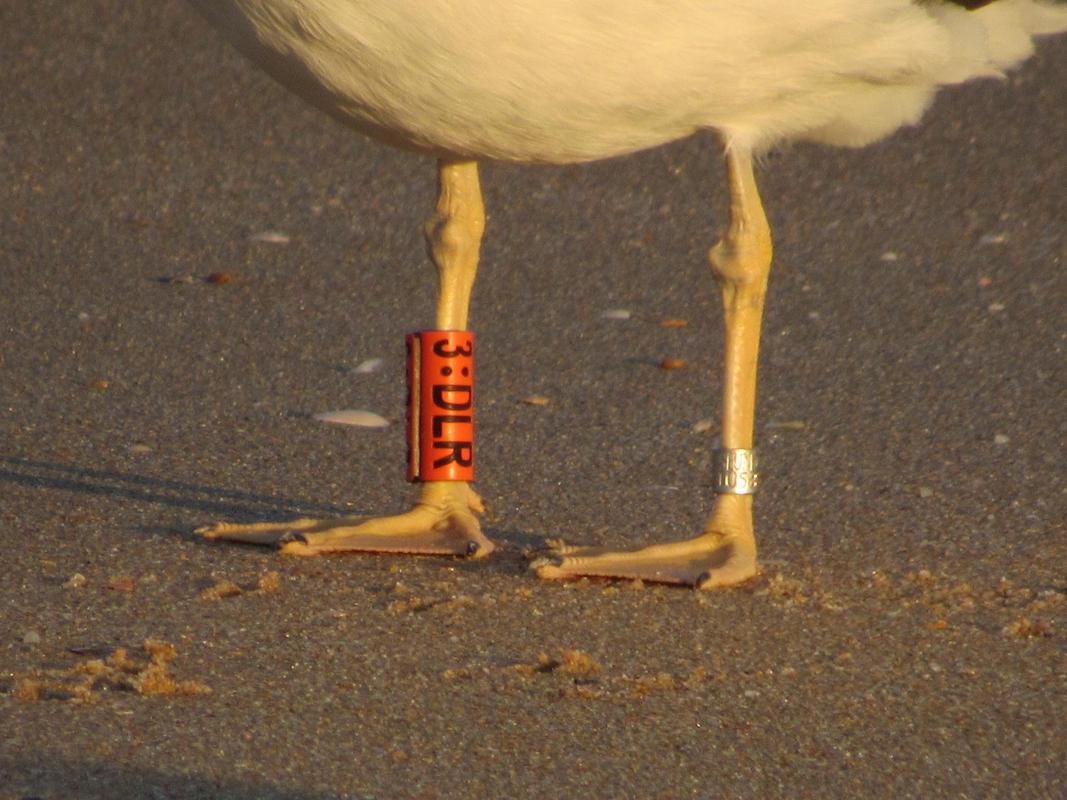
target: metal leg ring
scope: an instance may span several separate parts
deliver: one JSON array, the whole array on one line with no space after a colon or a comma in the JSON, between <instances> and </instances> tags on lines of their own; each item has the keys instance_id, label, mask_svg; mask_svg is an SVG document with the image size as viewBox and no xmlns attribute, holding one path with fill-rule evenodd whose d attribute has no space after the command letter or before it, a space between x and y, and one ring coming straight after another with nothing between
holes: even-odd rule
<instances>
[{"instance_id":1,"label":"metal leg ring","mask_svg":"<svg viewBox=\"0 0 1067 800\"><path fill-rule=\"evenodd\" d=\"M722 494L752 494L757 490L758 479L756 451L752 449L731 449L723 448L715 451L713 457L713 485L715 492Z\"/></svg>"}]
</instances>

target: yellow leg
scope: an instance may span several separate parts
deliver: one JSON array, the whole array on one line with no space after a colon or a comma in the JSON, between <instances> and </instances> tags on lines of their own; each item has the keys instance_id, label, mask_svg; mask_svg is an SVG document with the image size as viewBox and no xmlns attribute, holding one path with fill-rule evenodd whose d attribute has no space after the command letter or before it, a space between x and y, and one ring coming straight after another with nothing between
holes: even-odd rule
<instances>
[{"instance_id":1,"label":"yellow leg","mask_svg":"<svg viewBox=\"0 0 1067 800\"><path fill-rule=\"evenodd\" d=\"M730 150L726 157L731 201L730 224L725 234L709 253L710 266L723 295L725 340L722 447L749 450L753 445L756 380L761 317L772 255L771 236L754 179L751 156L747 151ZM751 494L720 494L703 533L696 538L629 551L559 547L532 564L542 578L561 579L588 576L631 578L709 588L732 585L754 576L757 570Z\"/></svg>"},{"instance_id":2,"label":"yellow leg","mask_svg":"<svg viewBox=\"0 0 1067 800\"><path fill-rule=\"evenodd\" d=\"M351 551L454 555L485 557L495 548L492 542L483 535L475 512L485 512L481 500L466 482L442 481L421 483L416 507L405 513L387 517L326 520L301 519L286 522L243 525L220 523L197 530L203 536L247 543L279 546L284 554L303 555ZM439 193L435 213L425 228L431 256L438 270L439 288L436 315L436 329L466 329L470 295L475 278L485 220L476 162L439 162Z\"/></svg>"}]
</instances>

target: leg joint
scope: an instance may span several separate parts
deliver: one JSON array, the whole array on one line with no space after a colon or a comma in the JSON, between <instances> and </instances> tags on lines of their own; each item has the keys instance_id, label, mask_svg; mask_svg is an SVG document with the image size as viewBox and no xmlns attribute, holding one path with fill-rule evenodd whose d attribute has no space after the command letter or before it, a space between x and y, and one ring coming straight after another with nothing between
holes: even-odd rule
<instances>
[{"instance_id":1,"label":"leg joint","mask_svg":"<svg viewBox=\"0 0 1067 800\"><path fill-rule=\"evenodd\" d=\"M765 283L769 274L772 257L772 246L769 231L735 233L731 231L708 251L708 257L712 272L719 283L742 287Z\"/></svg>"}]
</instances>

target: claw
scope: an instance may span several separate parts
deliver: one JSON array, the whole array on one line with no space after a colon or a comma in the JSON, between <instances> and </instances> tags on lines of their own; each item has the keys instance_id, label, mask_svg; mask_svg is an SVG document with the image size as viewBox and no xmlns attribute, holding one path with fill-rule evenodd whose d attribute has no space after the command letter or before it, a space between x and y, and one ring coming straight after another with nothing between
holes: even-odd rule
<instances>
[{"instance_id":1,"label":"claw","mask_svg":"<svg viewBox=\"0 0 1067 800\"><path fill-rule=\"evenodd\" d=\"M308 544L308 539L302 532L291 530L286 532L278 539L277 544L280 547L290 543L294 543Z\"/></svg>"}]
</instances>

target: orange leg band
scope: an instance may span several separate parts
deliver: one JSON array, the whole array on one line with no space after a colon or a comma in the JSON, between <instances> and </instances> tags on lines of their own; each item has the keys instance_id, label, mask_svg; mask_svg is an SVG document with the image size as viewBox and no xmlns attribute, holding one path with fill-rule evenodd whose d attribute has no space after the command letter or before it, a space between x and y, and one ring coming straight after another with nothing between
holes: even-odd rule
<instances>
[{"instance_id":1,"label":"orange leg band","mask_svg":"<svg viewBox=\"0 0 1067 800\"><path fill-rule=\"evenodd\" d=\"M412 481L473 481L474 474L474 333L467 331L440 331L430 330L407 335L408 378L408 479Z\"/></svg>"}]
</instances>

